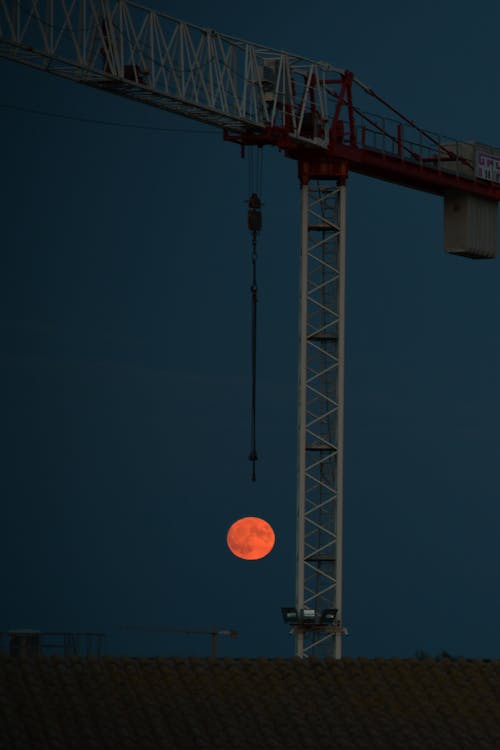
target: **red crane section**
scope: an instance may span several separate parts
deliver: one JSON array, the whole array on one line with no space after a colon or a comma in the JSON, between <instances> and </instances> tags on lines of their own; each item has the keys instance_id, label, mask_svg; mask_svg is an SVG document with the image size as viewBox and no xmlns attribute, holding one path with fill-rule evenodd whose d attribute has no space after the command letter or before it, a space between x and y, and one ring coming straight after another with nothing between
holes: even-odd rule
<instances>
[{"instance_id":1,"label":"red crane section","mask_svg":"<svg viewBox=\"0 0 500 750\"><path fill-rule=\"evenodd\" d=\"M282 126L270 126L257 133L225 130L225 138L246 145L274 145L299 162L299 173L302 181L344 177L350 171L439 195L462 192L497 202L500 198L500 149L475 143L457 141L423 129L406 117L359 80L348 70L334 78L317 81L312 78L307 87L308 104L298 134L294 127L291 106L289 116L284 115ZM326 100L331 102L329 109L332 113L327 120L315 105L315 91L318 85L323 88ZM361 97L366 105L368 98L378 108L378 114L367 112L354 102Z\"/></svg>"}]
</instances>

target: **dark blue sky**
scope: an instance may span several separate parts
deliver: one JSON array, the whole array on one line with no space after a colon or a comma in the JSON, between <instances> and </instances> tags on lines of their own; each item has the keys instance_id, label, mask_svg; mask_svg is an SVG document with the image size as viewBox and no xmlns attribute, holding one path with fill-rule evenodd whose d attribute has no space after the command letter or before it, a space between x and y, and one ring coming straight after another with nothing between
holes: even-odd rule
<instances>
[{"instance_id":1,"label":"dark blue sky","mask_svg":"<svg viewBox=\"0 0 500 750\"><path fill-rule=\"evenodd\" d=\"M202 126L2 60L0 64L0 104L152 127L157 131L99 126L0 108L2 168L0 306L1 486L4 536L0 556L3 584L2 630L27 626L44 630L102 630L109 634L108 651L135 654L207 654L207 639L169 635L152 639L119 631L119 626L234 627L240 638L220 645L223 655L284 656L293 654L293 642L281 620L280 606L293 604L295 568L295 442L299 196L295 164L270 150L264 154L264 226L259 263L258 482L250 483L249 448L250 343L250 240L246 226L249 163L240 159L239 150ZM441 199L352 175L348 184L348 246L345 515L345 650L347 655L410 656L417 650L499 658L500 607L498 593L500 506L499 501L500 260L478 263L445 255ZM308 12L303 4L253 2L250 9L223 0L214 6L198 2L157 3L153 6L197 24L346 67L421 125L462 139L500 145L497 58L500 9L491 3L421 2L413 10L401 2L334 4ZM226 528L241 515L262 515L276 528L277 544L271 555L258 563L235 559L225 547Z\"/></svg>"}]
</instances>

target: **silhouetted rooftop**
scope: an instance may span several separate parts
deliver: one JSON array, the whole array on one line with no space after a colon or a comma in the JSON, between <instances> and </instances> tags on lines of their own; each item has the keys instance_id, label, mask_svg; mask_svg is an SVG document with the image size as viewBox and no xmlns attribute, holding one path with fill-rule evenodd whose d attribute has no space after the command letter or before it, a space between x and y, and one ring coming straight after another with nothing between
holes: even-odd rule
<instances>
[{"instance_id":1,"label":"silhouetted rooftop","mask_svg":"<svg viewBox=\"0 0 500 750\"><path fill-rule=\"evenodd\" d=\"M392 660L345 659L341 660L121 658L36 657L22 658L4 656L0 658L0 749L5 750L115 750L192 750L200 748L211 750L348 750L365 749L492 750L500 748L500 661L434 659Z\"/></svg>"}]
</instances>

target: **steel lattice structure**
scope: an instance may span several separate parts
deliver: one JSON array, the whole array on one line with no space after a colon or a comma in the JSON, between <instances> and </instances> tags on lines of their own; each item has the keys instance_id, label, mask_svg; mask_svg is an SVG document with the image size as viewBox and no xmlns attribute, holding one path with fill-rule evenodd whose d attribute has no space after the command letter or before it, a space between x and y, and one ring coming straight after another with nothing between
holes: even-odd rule
<instances>
[{"instance_id":1,"label":"steel lattice structure","mask_svg":"<svg viewBox=\"0 0 500 750\"><path fill-rule=\"evenodd\" d=\"M498 185L491 181L477 180L468 144L427 131L400 113L348 70L202 28L125 0L0 0L0 55L65 78L222 128L226 138L244 144L275 145L292 158L314 160L319 179L331 179L331 164L343 161L351 170L439 194L454 190L498 200Z\"/></svg>"},{"instance_id":2,"label":"steel lattice structure","mask_svg":"<svg viewBox=\"0 0 500 750\"><path fill-rule=\"evenodd\" d=\"M275 146L297 161L302 193L302 255L299 378L297 542L297 588L294 629L297 655L341 655L342 617L342 505L344 354L345 180L351 171L443 196L450 227L447 250L472 257L493 257L496 252L496 203L500 198L500 152L490 147L457 141L421 128L345 69L205 29L124 0L0 0L0 56L127 98L221 128L225 139L241 145ZM471 236L463 243L459 234L469 231L470 215L481 225L481 238ZM330 612L328 623L320 614ZM455 213L461 222L452 223Z\"/></svg>"},{"instance_id":3,"label":"steel lattice structure","mask_svg":"<svg viewBox=\"0 0 500 750\"><path fill-rule=\"evenodd\" d=\"M178 20L131 2L112 0L34 0L31 4L14 0L1 0L0 5L0 54L15 60L88 85L107 89L124 96L223 128L230 127L245 133L250 129L284 128L309 142L326 143L324 139L300 135L308 109L308 90L314 95L319 119L327 120L325 78L341 72L330 66L240 40Z\"/></svg>"},{"instance_id":4,"label":"steel lattice structure","mask_svg":"<svg viewBox=\"0 0 500 750\"><path fill-rule=\"evenodd\" d=\"M299 612L308 609L320 612L329 609L336 609L336 622L330 626L297 627L296 653L300 656L341 656L342 570L343 449L345 274L345 185L319 183L302 185L302 241L299 367L297 545L296 607Z\"/></svg>"}]
</instances>

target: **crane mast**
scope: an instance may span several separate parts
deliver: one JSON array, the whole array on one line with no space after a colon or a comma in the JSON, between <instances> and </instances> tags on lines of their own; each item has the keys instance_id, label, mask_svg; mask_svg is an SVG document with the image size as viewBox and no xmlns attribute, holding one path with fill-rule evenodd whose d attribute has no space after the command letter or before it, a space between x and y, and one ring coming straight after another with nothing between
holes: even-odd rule
<instances>
[{"instance_id":1,"label":"crane mast","mask_svg":"<svg viewBox=\"0 0 500 750\"><path fill-rule=\"evenodd\" d=\"M341 180L338 185L322 182L316 185L303 184L301 188L301 252L299 338L298 453L297 499L296 602L291 621L296 637L296 652L298 656L317 655L341 656L342 618L343 418L344 390L345 250L345 186Z\"/></svg>"},{"instance_id":2,"label":"crane mast","mask_svg":"<svg viewBox=\"0 0 500 750\"><path fill-rule=\"evenodd\" d=\"M220 128L225 140L245 146L274 146L297 162L301 193L301 247L298 426L296 602L283 613L295 635L297 656L342 656L342 587L345 253L346 178L351 171L443 196L446 250L475 259L496 256L497 202L500 198L500 152L490 146L447 139L420 127L346 70L193 25L125 0L0 0L0 56L74 81ZM488 231L476 231L479 224Z\"/></svg>"}]
</instances>

